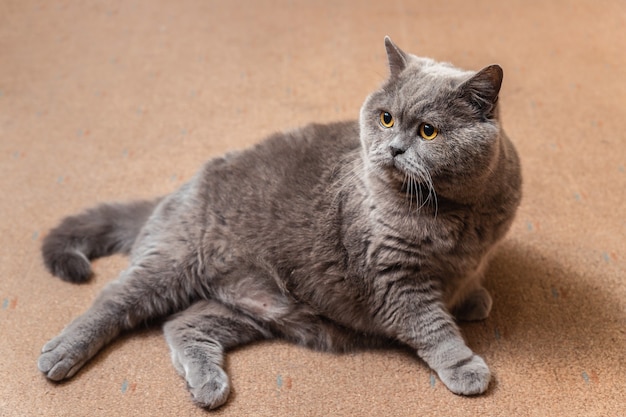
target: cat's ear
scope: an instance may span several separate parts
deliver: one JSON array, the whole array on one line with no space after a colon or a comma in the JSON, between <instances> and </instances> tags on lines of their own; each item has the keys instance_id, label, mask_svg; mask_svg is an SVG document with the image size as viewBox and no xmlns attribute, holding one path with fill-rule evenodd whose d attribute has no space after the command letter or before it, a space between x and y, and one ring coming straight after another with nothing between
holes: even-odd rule
<instances>
[{"instance_id":1,"label":"cat's ear","mask_svg":"<svg viewBox=\"0 0 626 417\"><path fill-rule=\"evenodd\" d=\"M408 61L407 54L398 47L393 43L389 36L385 36L385 45L387 54L391 77L394 78L398 76L406 67Z\"/></svg>"},{"instance_id":2,"label":"cat's ear","mask_svg":"<svg viewBox=\"0 0 626 417\"><path fill-rule=\"evenodd\" d=\"M494 116L499 93L503 78L503 69L498 65L492 65L483 69L471 78L463 83L459 88L462 95L484 116L490 118Z\"/></svg>"}]
</instances>

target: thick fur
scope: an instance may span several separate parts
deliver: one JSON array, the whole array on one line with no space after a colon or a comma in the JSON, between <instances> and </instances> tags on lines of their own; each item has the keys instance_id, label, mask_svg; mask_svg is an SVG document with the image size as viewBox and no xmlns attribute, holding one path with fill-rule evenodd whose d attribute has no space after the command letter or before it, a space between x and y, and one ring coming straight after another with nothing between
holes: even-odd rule
<instances>
[{"instance_id":1,"label":"thick fur","mask_svg":"<svg viewBox=\"0 0 626 417\"><path fill-rule=\"evenodd\" d=\"M116 253L129 254L132 247L141 229L160 200L141 201L124 204L109 203L101 205L91 209L80 215L68 217L56 228L51 231L43 240L42 251L45 264L51 273L67 281L79 283L87 281L92 275L90 260Z\"/></svg>"},{"instance_id":2,"label":"thick fur","mask_svg":"<svg viewBox=\"0 0 626 417\"><path fill-rule=\"evenodd\" d=\"M489 253L508 230L521 197L521 175L516 151L499 126L497 104L503 70L494 65L476 73L406 54L386 38L391 75L384 85L365 100L359 121L310 126L274 136L249 149L209 161L194 178L171 195L153 202L104 205L63 221L43 242L44 261L53 274L70 281L83 282L92 274L87 260L115 252L130 252L130 266L100 294L90 309L44 346L38 368L51 380L62 380L75 374L97 351L121 332L150 319L172 315L164 328L175 367L186 380L193 399L203 407L214 408L226 402L231 384L222 366L225 350L260 339L282 338L317 349L341 352L364 346L380 346L393 339L409 346L433 369L452 392L469 395L485 392L491 375L484 361L466 346L453 319L484 320L491 307L491 298L480 282ZM418 125L426 122L439 128L437 138L427 141L418 136ZM381 111L394 115L395 123L389 129L380 124Z\"/></svg>"}]
</instances>

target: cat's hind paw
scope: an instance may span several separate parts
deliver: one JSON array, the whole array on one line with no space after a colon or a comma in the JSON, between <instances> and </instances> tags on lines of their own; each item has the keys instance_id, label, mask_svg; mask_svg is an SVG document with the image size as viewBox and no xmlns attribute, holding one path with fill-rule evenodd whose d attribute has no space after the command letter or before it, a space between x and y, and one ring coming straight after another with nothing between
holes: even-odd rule
<instances>
[{"instance_id":1,"label":"cat's hind paw","mask_svg":"<svg viewBox=\"0 0 626 417\"><path fill-rule=\"evenodd\" d=\"M58 381L72 377L85 363L89 359L83 350L79 348L79 344L68 342L63 334L48 342L42 349L41 355L38 360L38 368L49 380Z\"/></svg>"},{"instance_id":2,"label":"cat's hind paw","mask_svg":"<svg viewBox=\"0 0 626 417\"><path fill-rule=\"evenodd\" d=\"M457 319L464 321L479 321L487 318L491 310L493 302L489 293L484 287L480 287L469 294L465 300L452 312Z\"/></svg>"},{"instance_id":3,"label":"cat's hind paw","mask_svg":"<svg viewBox=\"0 0 626 417\"><path fill-rule=\"evenodd\" d=\"M185 378L190 392L195 403L204 408L210 409L214 409L225 403L230 393L230 385L228 376L222 368L213 364L208 364L197 369L189 369L186 373Z\"/></svg>"},{"instance_id":4,"label":"cat's hind paw","mask_svg":"<svg viewBox=\"0 0 626 417\"><path fill-rule=\"evenodd\" d=\"M449 390L456 394L465 395L475 395L483 393L487 390L491 377L489 368L481 357L476 354L471 357L453 366L444 369L438 372L439 377Z\"/></svg>"}]
</instances>

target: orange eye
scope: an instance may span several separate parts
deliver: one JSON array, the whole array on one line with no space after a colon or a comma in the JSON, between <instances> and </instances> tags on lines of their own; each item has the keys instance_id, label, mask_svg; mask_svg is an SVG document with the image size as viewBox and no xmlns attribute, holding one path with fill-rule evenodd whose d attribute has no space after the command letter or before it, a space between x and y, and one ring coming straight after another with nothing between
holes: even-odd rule
<instances>
[{"instance_id":1,"label":"orange eye","mask_svg":"<svg viewBox=\"0 0 626 417\"><path fill-rule=\"evenodd\" d=\"M383 127L387 128L391 128L394 124L394 119L393 117L390 113L382 111L380 115L380 122Z\"/></svg>"},{"instance_id":2,"label":"orange eye","mask_svg":"<svg viewBox=\"0 0 626 417\"><path fill-rule=\"evenodd\" d=\"M431 140L435 139L438 134L438 129L431 125L427 123L421 123L419 126L419 130L418 130L420 137L421 137L426 140Z\"/></svg>"}]
</instances>

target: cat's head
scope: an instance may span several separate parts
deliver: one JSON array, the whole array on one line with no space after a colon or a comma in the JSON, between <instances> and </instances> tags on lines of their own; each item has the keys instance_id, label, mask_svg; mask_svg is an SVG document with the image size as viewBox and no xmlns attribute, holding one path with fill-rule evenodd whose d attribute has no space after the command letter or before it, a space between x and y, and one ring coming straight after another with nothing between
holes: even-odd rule
<instances>
[{"instance_id":1,"label":"cat's head","mask_svg":"<svg viewBox=\"0 0 626 417\"><path fill-rule=\"evenodd\" d=\"M449 64L436 62L427 58L422 58L403 52L387 37L385 41L391 75L380 89L369 96L362 107L360 117L360 134L366 164L370 176L374 176L386 186L406 194L413 194L421 205L429 198L434 203L434 191L441 198L464 201L485 181L497 159L500 145L497 101L503 75L502 69L496 65L489 66L478 72L461 70Z\"/></svg>"}]
</instances>

